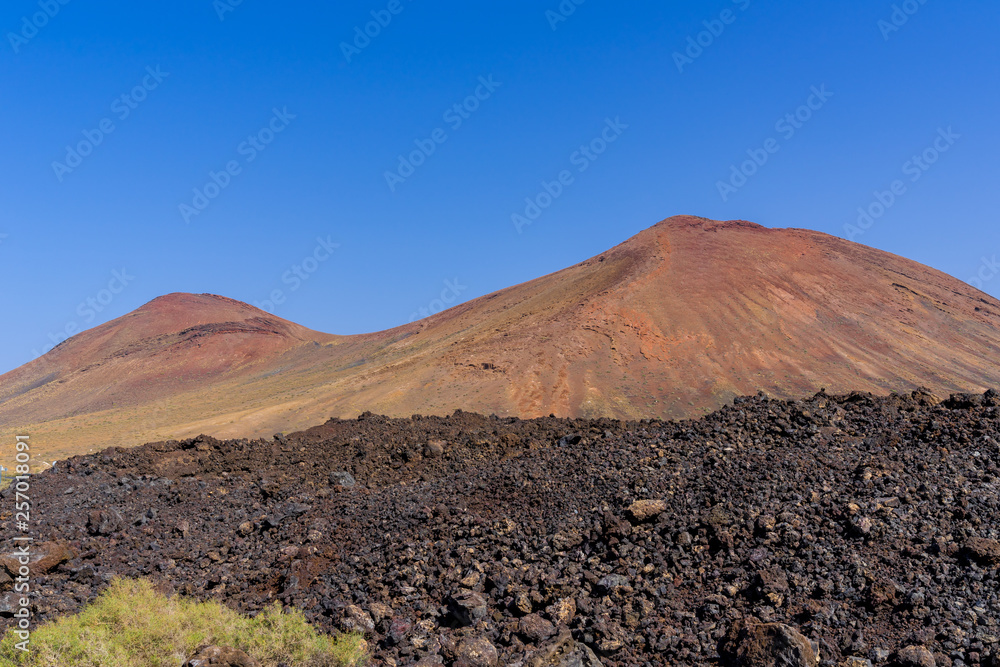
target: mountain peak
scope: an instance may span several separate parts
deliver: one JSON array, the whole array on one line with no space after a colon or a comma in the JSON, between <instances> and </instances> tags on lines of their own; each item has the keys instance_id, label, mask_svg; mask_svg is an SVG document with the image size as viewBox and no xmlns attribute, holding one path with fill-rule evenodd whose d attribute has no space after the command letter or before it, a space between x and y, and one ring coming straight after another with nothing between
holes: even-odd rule
<instances>
[{"instance_id":1,"label":"mountain peak","mask_svg":"<svg viewBox=\"0 0 1000 667\"><path fill-rule=\"evenodd\" d=\"M744 220L727 220L723 221L690 215L678 215L664 219L649 229L655 229L663 227L673 229L699 229L709 231L736 228L764 231L770 229L759 224Z\"/></svg>"},{"instance_id":2,"label":"mountain peak","mask_svg":"<svg viewBox=\"0 0 1000 667\"><path fill-rule=\"evenodd\" d=\"M173 312L184 313L190 315L215 313L217 317L243 317L253 312L252 316L270 316L266 312L248 304L228 297L207 293L196 294L192 293L174 292L154 298L133 312L144 313L148 312L162 314Z\"/></svg>"},{"instance_id":3,"label":"mountain peak","mask_svg":"<svg viewBox=\"0 0 1000 667\"><path fill-rule=\"evenodd\" d=\"M50 354L0 378L0 438L21 427L66 443L125 443L205 432L228 437L263 435L369 411L390 415L449 414L456 409L523 417L543 415L679 418L697 416L738 396L764 391L782 399L810 395L824 387L835 393L907 391L922 384L939 393L981 390L1000 383L1000 369L981 362L1000 350L1000 302L947 275L912 261L821 233L800 229L773 229L742 220L716 221L692 215L666 219L602 254L558 272L475 299L411 325L372 334L336 337L310 330L233 299L211 294L167 294L123 317L72 338ZM134 421L152 410L157 419Z\"/></svg>"}]
</instances>

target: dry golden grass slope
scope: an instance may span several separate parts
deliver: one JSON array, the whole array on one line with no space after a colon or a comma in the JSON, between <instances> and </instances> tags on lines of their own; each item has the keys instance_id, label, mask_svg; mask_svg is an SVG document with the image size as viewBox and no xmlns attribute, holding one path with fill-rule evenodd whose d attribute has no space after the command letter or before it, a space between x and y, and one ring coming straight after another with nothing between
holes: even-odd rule
<instances>
[{"instance_id":1,"label":"dry golden grass slope","mask_svg":"<svg viewBox=\"0 0 1000 667\"><path fill-rule=\"evenodd\" d=\"M481 297L419 322L370 335L336 336L312 331L227 298L210 295L171 294L155 300L128 315L73 337L45 356L0 377L0 442L11 442L14 432L30 433L36 452L57 458L93 448L208 433L221 437L255 436L305 428L333 416L350 417L367 410L392 415L447 414L457 409L524 417L554 413L561 416L682 417L699 415L739 395L763 391L781 397L798 397L826 387L830 392L865 390L882 393L925 385L936 391L980 391L1000 384L1000 302L956 279L912 261L817 232L797 229L770 229L744 221L721 222L681 215L664 221L604 253L567 269Z\"/></svg>"}]
</instances>

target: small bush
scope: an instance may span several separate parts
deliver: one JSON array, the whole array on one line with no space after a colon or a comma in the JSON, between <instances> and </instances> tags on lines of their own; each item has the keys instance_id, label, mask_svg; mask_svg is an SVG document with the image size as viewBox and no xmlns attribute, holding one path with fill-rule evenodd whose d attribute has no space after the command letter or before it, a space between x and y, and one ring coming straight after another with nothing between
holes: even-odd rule
<instances>
[{"instance_id":1,"label":"small bush","mask_svg":"<svg viewBox=\"0 0 1000 667\"><path fill-rule=\"evenodd\" d=\"M28 653L15 648L18 638L10 631L0 644L0 666L51 667L177 667L201 645L212 644L239 648L268 667L285 663L300 667L352 667L365 664L365 641L358 635L325 636L309 626L301 612L295 610L283 612L278 601L254 618L248 618L215 602L201 602L176 596L169 598L157 592L148 581L119 579L78 615L62 618L32 630Z\"/></svg>"}]
</instances>

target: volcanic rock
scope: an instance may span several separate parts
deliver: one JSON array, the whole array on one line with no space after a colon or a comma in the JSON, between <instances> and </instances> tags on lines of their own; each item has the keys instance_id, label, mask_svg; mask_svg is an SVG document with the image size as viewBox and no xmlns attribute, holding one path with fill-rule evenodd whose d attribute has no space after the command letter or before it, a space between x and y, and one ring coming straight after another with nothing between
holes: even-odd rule
<instances>
[{"instance_id":1,"label":"volcanic rock","mask_svg":"<svg viewBox=\"0 0 1000 667\"><path fill-rule=\"evenodd\" d=\"M458 624L466 626L472 625L487 614L487 603L483 596L470 590L462 590L449 598L448 607L450 613Z\"/></svg>"},{"instance_id":2,"label":"volcanic rock","mask_svg":"<svg viewBox=\"0 0 1000 667\"><path fill-rule=\"evenodd\" d=\"M922 646L908 646L899 651L897 658L900 667L936 667L936 661L932 653Z\"/></svg>"},{"instance_id":3,"label":"volcanic rock","mask_svg":"<svg viewBox=\"0 0 1000 667\"><path fill-rule=\"evenodd\" d=\"M440 440L432 440L425 445L424 450L424 456L431 458L435 458L440 456L443 454L446 443Z\"/></svg>"},{"instance_id":4,"label":"volcanic rock","mask_svg":"<svg viewBox=\"0 0 1000 667\"><path fill-rule=\"evenodd\" d=\"M575 600L571 597L560 599L545 609L546 614L554 623L562 625L568 625L573 619L576 613L577 608Z\"/></svg>"},{"instance_id":5,"label":"volcanic rock","mask_svg":"<svg viewBox=\"0 0 1000 667\"><path fill-rule=\"evenodd\" d=\"M653 499L637 500L628 507L628 511L632 518L638 523L646 521L656 517L668 509L668 503L663 500Z\"/></svg>"},{"instance_id":6,"label":"volcanic rock","mask_svg":"<svg viewBox=\"0 0 1000 667\"><path fill-rule=\"evenodd\" d=\"M463 639L458 645L454 667L496 667L499 660L497 650L490 641L482 637Z\"/></svg>"},{"instance_id":7,"label":"volcanic rock","mask_svg":"<svg viewBox=\"0 0 1000 667\"><path fill-rule=\"evenodd\" d=\"M20 607L20 600L23 596L20 594L13 591L8 591L0 595L0 616L11 618Z\"/></svg>"},{"instance_id":8,"label":"volcanic rock","mask_svg":"<svg viewBox=\"0 0 1000 667\"><path fill-rule=\"evenodd\" d=\"M790 629L814 642L828 667L859 657L879 667L908 646L922 646L943 666L991 667L1000 639L993 619L1000 618L1000 571L990 565L1000 502L1000 407L968 400L957 407L923 405L908 392L886 397L820 394L792 401L749 396L699 420L681 422L502 418L468 413L407 419L334 420L276 440L219 440L200 453L204 439L164 442L67 458L32 479L34 545L64 544L70 560L34 577L28 597L37 624L79 611L117 577L146 578L175 595L221 602L242 613L257 614L275 602L298 609L324 633L348 628L365 632L375 665L454 664L462 641L484 639L494 648L499 665L527 665L565 629L574 643L561 650L590 665L594 656L615 667L718 665L723 637L733 660L755 645L769 661L779 639L796 661L808 653ZM631 523L628 508L639 499L664 499L669 506L652 520ZM165 479L160 472L163 457L195 452L187 475ZM365 476L353 492L331 492L330 470ZM441 457L401 457L434 439L450 443ZM93 534L111 508L130 520L108 535ZM849 518L870 517L873 529L862 540L850 530ZM802 418L838 424L835 432L808 431ZM12 511L0 515L0 531L17 534ZM567 432L584 436L574 447L557 446ZM0 633L14 621L0 610ZM21 601L6 599L7 614Z\"/></svg>"},{"instance_id":9,"label":"volcanic rock","mask_svg":"<svg viewBox=\"0 0 1000 667\"><path fill-rule=\"evenodd\" d=\"M1000 543L996 540L977 537L971 537L966 540L960 552L966 557L984 567L997 567L1000 563Z\"/></svg>"},{"instance_id":10,"label":"volcanic rock","mask_svg":"<svg viewBox=\"0 0 1000 667\"><path fill-rule=\"evenodd\" d=\"M124 519L117 509L113 508L109 508L104 510L94 510L88 515L87 527L92 535L97 535L106 536L118 531L124 527Z\"/></svg>"},{"instance_id":11,"label":"volcanic rock","mask_svg":"<svg viewBox=\"0 0 1000 667\"><path fill-rule=\"evenodd\" d=\"M20 567L24 564L28 566L32 575L41 575L49 573L61 564L75 557L76 553L64 542L47 542L29 545L29 555L26 559L27 562L22 562L23 556L19 556L17 551L0 556L0 565L12 577L18 576Z\"/></svg>"},{"instance_id":12,"label":"volcanic rock","mask_svg":"<svg viewBox=\"0 0 1000 667\"><path fill-rule=\"evenodd\" d=\"M518 621L518 632L530 643L540 643L556 634L556 628L551 622L543 618L538 614L529 614Z\"/></svg>"},{"instance_id":13,"label":"volcanic rock","mask_svg":"<svg viewBox=\"0 0 1000 667\"><path fill-rule=\"evenodd\" d=\"M740 619L731 626L719 646L719 653L725 666L730 667L815 667L819 662L819 656L809 640L793 628L780 623L760 624Z\"/></svg>"},{"instance_id":14,"label":"volcanic rock","mask_svg":"<svg viewBox=\"0 0 1000 667\"><path fill-rule=\"evenodd\" d=\"M356 480L349 472L343 471L334 471L329 474L330 484L339 487L348 488L353 488L356 484Z\"/></svg>"},{"instance_id":15,"label":"volcanic rock","mask_svg":"<svg viewBox=\"0 0 1000 667\"><path fill-rule=\"evenodd\" d=\"M603 667L603 664L590 648L573 640L572 635L568 629L564 629L554 640L539 648L527 662L527 667Z\"/></svg>"},{"instance_id":16,"label":"volcanic rock","mask_svg":"<svg viewBox=\"0 0 1000 667\"><path fill-rule=\"evenodd\" d=\"M345 609L344 618L341 624L342 629L348 632L356 632L368 635L375 631L375 622L371 616L356 605L350 605Z\"/></svg>"}]
</instances>

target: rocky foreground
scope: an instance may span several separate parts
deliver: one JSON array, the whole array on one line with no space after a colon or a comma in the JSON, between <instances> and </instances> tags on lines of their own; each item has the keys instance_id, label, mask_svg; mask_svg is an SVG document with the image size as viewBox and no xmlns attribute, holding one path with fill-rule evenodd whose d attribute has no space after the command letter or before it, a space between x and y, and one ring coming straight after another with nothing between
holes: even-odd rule
<instances>
[{"instance_id":1,"label":"rocky foreground","mask_svg":"<svg viewBox=\"0 0 1000 667\"><path fill-rule=\"evenodd\" d=\"M827 665L1000 665L1000 542L1000 394L956 395L943 402L918 390L909 396L819 395L794 403L751 396L695 422L538 419L524 422L459 412L445 418L389 419L368 414L267 441L197 439L153 444L70 459L32 480L34 535L40 543L33 566L35 622L76 611L116 576L151 578L168 591L219 600L252 614L274 599L299 608L319 627L366 632L376 665ZM5 491L0 502L0 529L13 536L13 493ZM11 594L0 599L1 625L10 625Z\"/></svg>"}]
</instances>

